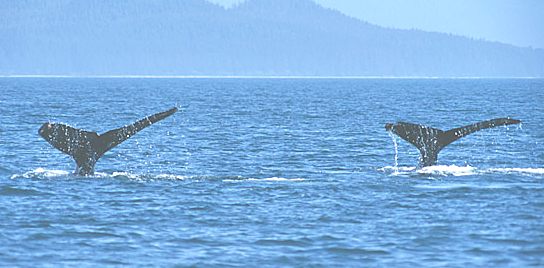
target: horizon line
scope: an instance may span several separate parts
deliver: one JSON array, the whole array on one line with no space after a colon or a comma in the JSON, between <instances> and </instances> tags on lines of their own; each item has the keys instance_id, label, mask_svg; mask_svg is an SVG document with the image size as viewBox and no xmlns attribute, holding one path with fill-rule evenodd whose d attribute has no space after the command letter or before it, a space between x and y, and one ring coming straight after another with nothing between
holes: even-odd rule
<instances>
[{"instance_id":1,"label":"horizon line","mask_svg":"<svg viewBox=\"0 0 544 268\"><path fill-rule=\"evenodd\" d=\"M544 79L544 77L519 76L319 76L293 75L295 76L285 75L272 76L260 75L255 76L249 75L37 75L33 74L31 75L19 74L17 75L0 75L0 78L100 78L113 79L117 78L126 79Z\"/></svg>"}]
</instances>

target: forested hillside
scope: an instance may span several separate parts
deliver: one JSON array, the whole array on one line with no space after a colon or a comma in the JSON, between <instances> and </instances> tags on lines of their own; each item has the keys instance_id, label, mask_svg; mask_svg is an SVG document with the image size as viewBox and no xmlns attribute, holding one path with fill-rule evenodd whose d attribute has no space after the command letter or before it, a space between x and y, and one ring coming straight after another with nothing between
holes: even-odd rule
<instances>
[{"instance_id":1,"label":"forested hillside","mask_svg":"<svg viewBox=\"0 0 544 268\"><path fill-rule=\"evenodd\" d=\"M323 8L309 0L251 0L228 10L203 0L118 0L114 1L100 0L0 0L0 74L133 75L292 75L357 76L519 76L544 77L544 51L442 34L411 30L387 29L345 16L338 12Z\"/></svg>"}]
</instances>

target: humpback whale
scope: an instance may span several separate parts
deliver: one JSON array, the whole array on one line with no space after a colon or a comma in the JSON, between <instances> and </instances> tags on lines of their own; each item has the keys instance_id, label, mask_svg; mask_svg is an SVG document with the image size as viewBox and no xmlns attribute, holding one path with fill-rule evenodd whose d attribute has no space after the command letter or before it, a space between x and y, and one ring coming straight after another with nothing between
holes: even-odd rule
<instances>
[{"instance_id":1,"label":"humpback whale","mask_svg":"<svg viewBox=\"0 0 544 268\"><path fill-rule=\"evenodd\" d=\"M129 125L108 131L100 135L94 132L77 129L67 125L56 123L44 123L38 131L39 135L42 137L55 148L66 154L70 155L76 162L76 167L75 174L82 176L92 175L94 172L94 167L96 163L105 153L143 129L175 113L178 109L175 107L166 111L154 114Z\"/></svg>"},{"instance_id":2,"label":"humpback whale","mask_svg":"<svg viewBox=\"0 0 544 268\"><path fill-rule=\"evenodd\" d=\"M385 125L385 129L399 136L419 149L420 153L420 166L423 167L435 165L437 162L438 154L444 147L461 138L480 130L494 127L522 123L518 120L509 118L498 118L472 124L465 126L456 128L446 131L422 125L403 122L397 122L396 124L388 123Z\"/></svg>"}]
</instances>

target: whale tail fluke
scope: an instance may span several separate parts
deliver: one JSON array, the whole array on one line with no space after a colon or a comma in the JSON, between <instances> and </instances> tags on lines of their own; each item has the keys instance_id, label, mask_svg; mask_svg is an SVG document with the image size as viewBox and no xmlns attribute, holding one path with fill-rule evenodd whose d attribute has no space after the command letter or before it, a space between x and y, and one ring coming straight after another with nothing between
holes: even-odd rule
<instances>
[{"instance_id":1,"label":"whale tail fluke","mask_svg":"<svg viewBox=\"0 0 544 268\"><path fill-rule=\"evenodd\" d=\"M404 122L398 122L395 124L390 123L386 124L386 130L391 131L403 139L412 144L419 149L426 146L434 139L443 134L444 131L434 128L428 126L410 123Z\"/></svg>"},{"instance_id":2,"label":"whale tail fluke","mask_svg":"<svg viewBox=\"0 0 544 268\"><path fill-rule=\"evenodd\" d=\"M178 111L179 110L175 107L166 111L155 114L142 119L132 124L116 129L108 131L104 133L99 136L101 143L103 143L103 148L101 148L101 153L103 154L145 128L169 116Z\"/></svg>"},{"instance_id":3,"label":"whale tail fluke","mask_svg":"<svg viewBox=\"0 0 544 268\"><path fill-rule=\"evenodd\" d=\"M77 153L78 149L83 145L97 139L99 135L95 132L92 132L79 129L64 124L56 123L44 123L39 130L39 135L43 137L47 141L55 148L63 152L64 153L72 156Z\"/></svg>"},{"instance_id":4,"label":"whale tail fluke","mask_svg":"<svg viewBox=\"0 0 544 268\"><path fill-rule=\"evenodd\" d=\"M495 119L484 121L446 131L422 125L404 122L399 122L395 124L389 123L385 125L386 130L392 132L415 146L420 152L420 166L424 167L434 165L437 163L438 154L444 147L461 138L468 135L483 129L491 128L501 126L522 123L518 120L509 118L498 118Z\"/></svg>"},{"instance_id":5,"label":"whale tail fluke","mask_svg":"<svg viewBox=\"0 0 544 268\"><path fill-rule=\"evenodd\" d=\"M91 175L94 171L94 166L99 158L103 156L108 151L121 143L143 129L175 113L179 109L175 108L149 116L134 123L117 129L111 130L101 135L96 133L75 128L67 125L55 123L44 123L39 130L39 134L55 148L72 157L75 161L77 165L76 174L81 175Z\"/></svg>"},{"instance_id":6,"label":"whale tail fluke","mask_svg":"<svg viewBox=\"0 0 544 268\"><path fill-rule=\"evenodd\" d=\"M508 118L496 118L498 119L493 119L476 123L469 125L449 130L444 133L441 141L445 146L461 138L473 133L484 129L496 127L501 126L516 124L520 124L522 122L519 120Z\"/></svg>"},{"instance_id":7,"label":"whale tail fluke","mask_svg":"<svg viewBox=\"0 0 544 268\"><path fill-rule=\"evenodd\" d=\"M442 148L439 142L439 137L443 135L444 131L434 128L428 126L404 122L399 122L395 124L389 123L385 125L386 130L390 131L415 146L420 152L420 166L428 166L435 165L438 157L438 153Z\"/></svg>"}]
</instances>

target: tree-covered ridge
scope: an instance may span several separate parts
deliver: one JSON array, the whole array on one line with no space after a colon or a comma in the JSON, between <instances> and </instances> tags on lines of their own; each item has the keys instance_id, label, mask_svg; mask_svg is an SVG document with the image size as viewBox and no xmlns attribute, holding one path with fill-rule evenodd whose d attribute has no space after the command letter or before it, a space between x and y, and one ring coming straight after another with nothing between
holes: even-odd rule
<instances>
[{"instance_id":1,"label":"tree-covered ridge","mask_svg":"<svg viewBox=\"0 0 544 268\"><path fill-rule=\"evenodd\" d=\"M31 0L14 1L0 0L0 74L145 75L333 75L382 76L521 76L544 77L544 51L442 34L411 30L398 30L379 27L321 7L309 0L250 0L231 9L226 9L203 0L119 0L115 1L99 0Z\"/></svg>"}]
</instances>

